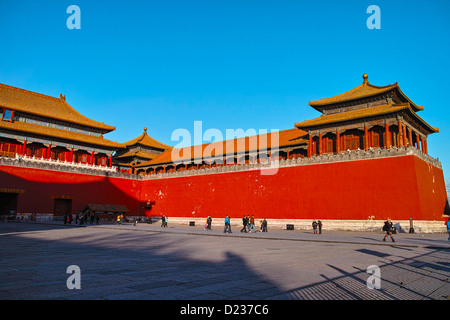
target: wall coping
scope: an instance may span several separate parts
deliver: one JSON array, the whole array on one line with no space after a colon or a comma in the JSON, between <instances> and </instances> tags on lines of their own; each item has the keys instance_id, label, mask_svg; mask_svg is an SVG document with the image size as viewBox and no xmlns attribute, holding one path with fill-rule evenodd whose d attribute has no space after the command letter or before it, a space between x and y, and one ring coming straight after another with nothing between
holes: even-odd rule
<instances>
[{"instance_id":1,"label":"wall coping","mask_svg":"<svg viewBox=\"0 0 450 320\"><path fill-rule=\"evenodd\" d=\"M15 158L0 156L0 165L28 168L54 171L72 173L92 175L108 177L113 177L131 179L139 179L139 176L118 172L116 167L112 167L112 168L86 164L81 164L56 160L47 160L38 158L17 156Z\"/></svg>"},{"instance_id":2,"label":"wall coping","mask_svg":"<svg viewBox=\"0 0 450 320\"><path fill-rule=\"evenodd\" d=\"M107 168L96 166L75 164L68 162L42 160L38 159L17 157L15 158L0 156L0 165L38 169L92 175L130 179L139 180L152 180L212 174L229 173L245 171L266 170L281 168L342 162L366 160L408 156L412 155L442 170L442 165L440 161L426 154L414 147L409 147L393 147L389 149L376 148L378 149L345 151L338 154L326 154L315 156L308 158L302 158L283 160L275 160L262 163L248 164L233 164L231 165L164 173L160 173L149 175L138 175L118 172L115 168Z\"/></svg>"},{"instance_id":3,"label":"wall coping","mask_svg":"<svg viewBox=\"0 0 450 320\"><path fill-rule=\"evenodd\" d=\"M207 168L187 170L175 172L160 173L149 175L141 175L141 180L149 180L173 178L211 174L227 173L244 171L263 170L299 166L323 164L352 161L378 159L413 155L430 164L442 170L442 165L440 161L424 153L416 148L412 147L393 147L390 149L385 149L379 148L375 149L346 151L338 154L326 154L315 156L308 158L302 158L283 160L275 160L262 163L248 164L237 164Z\"/></svg>"}]
</instances>

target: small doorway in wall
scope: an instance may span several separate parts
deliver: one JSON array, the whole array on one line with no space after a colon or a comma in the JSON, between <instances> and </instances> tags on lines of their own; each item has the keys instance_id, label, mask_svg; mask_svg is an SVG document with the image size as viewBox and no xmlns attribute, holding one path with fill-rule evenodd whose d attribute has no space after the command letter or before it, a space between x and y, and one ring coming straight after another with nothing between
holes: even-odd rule
<instances>
[{"instance_id":1,"label":"small doorway in wall","mask_svg":"<svg viewBox=\"0 0 450 320\"><path fill-rule=\"evenodd\" d=\"M72 214L72 199L55 198L54 201L54 215L57 216L61 216L68 215Z\"/></svg>"},{"instance_id":2,"label":"small doorway in wall","mask_svg":"<svg viewBox=\"0 0 450 320\"><path fill-rule=\"evenodd\" d=\"M18 194L19 193L5 192L0 192L0 215L9 215L13 214L17 212Z\"/></svg>"}]
</instances>

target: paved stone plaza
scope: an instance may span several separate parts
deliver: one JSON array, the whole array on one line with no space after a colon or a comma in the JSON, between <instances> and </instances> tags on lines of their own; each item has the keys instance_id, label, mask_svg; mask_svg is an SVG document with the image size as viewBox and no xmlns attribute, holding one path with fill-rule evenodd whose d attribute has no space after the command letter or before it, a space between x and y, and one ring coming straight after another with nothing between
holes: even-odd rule
<instances>
[{"instance_id":1,"label":"paved stone plaza","mask_svg":"<svg viewBox=\"0 0 450 320\"><path fill-rule=\"evenodd\" d=\"M203 228L169 224L169 228L161 228L159 224L80 226L64 226L61 222L47 223L0 223L0 265L2 272L0 280L0 299L45 299L165 300L258 300L262 299L273 300L370 300L374 299L389 300L443 300L450 299L450 245L447 234L411 234L405 233L394 235L396 242L382 242L383 234L374 232L326 232L319 235L309 231L271 230L267 233L242 233L235 227L232 234L224 234L220 226L206 232ZM366 280L372 275L366 272L370 265L379 266L381 273L380 289L368 289ZM71 265L79 266L81 289L68 289L66 282L71 275L66 270Z\"/></svg>"}]
</instances>

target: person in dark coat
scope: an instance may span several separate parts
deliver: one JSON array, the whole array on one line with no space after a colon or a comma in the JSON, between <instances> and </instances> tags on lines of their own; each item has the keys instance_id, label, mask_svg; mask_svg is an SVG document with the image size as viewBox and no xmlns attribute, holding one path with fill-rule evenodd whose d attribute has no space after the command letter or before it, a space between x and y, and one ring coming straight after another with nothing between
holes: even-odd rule
<instances>
[{"instance_id":1,"label":"person in dark coat","mask_svg":"<svg viewBox=\"0 0 450 320\"><path fill-rule=\"evenodd\" d=\"M383 227L383 231L387 232L386 233L383 239L383 241L386 241L386 239L389 235L391 238L392 242L395 242L394 238L392 236L393 228L393 224L390 219L389 217L385 222Z\"/></svg>"},{"instance_id":2,"label":"person in dark coat","mask_svg":"<svg viewBox=\"0 0 450 320\"><path fill-rule=\"evenodd\" d=\"M207 220L206 221L206 228L207 230L211 230L212 219L211 216L208 216Z\"/></svg>"},{"instance_id":3,"label":"person in dark coat","mask_svg":"<svg viewBox=\"0 0 450 320\"><path fill-rule=\"evenodd\" d=\"M265 218L264 217L262 224L262 232L268 232L267 227L267 222Z\"/></svg>"},{"instance_id":4,"label":"person in dark coat","mask_svg":"<svg viewBox=\"0 0 450 320\"><path fill-rule=\"evenodd\" d=\"M248 221L247 217L244 215L242 220L243 222L243 228L239 231L243 232L246 232L247 234L247 229Z\"/></svg>"}]
</instances>

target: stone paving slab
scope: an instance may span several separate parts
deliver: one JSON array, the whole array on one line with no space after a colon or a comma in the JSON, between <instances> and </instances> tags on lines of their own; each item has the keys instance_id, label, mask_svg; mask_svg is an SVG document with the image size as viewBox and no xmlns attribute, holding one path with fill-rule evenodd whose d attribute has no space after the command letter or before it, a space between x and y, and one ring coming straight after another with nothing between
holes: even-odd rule
<instances>
[{"instance_id":1,"label":"stone paving slab","mask_svg":"<svg viewBox=\"0 0 450 320\"><path fill-rule=\"evenodd\" d=\"M450 300L450 247L447 234L397 234L395 243L381 241L383 234L372 232L325 232L319 235L306 231L274 230L267 233L240 233L224 234L220 229L207 231L202 228L178 225L162 228L157 225L138 224L87 226L65 226L60 223L0 223L0 299L7 300L87 300L323 300ZM79 265L81 272L81 289L67 289L66 282L68 276L66 270L69 265ZM371 264L380 267L381 289L368 289L366 281L370 275L366 271Z\"/></svg>"}]
</instances>

